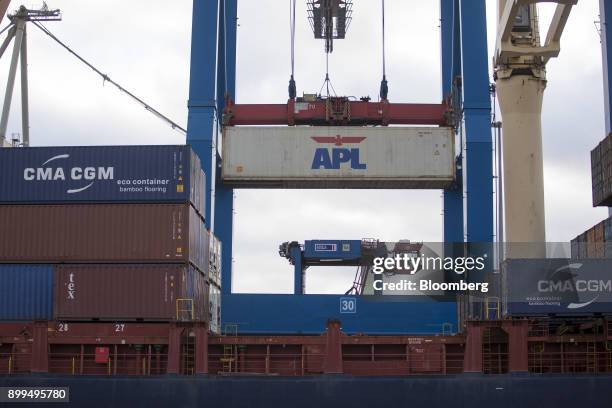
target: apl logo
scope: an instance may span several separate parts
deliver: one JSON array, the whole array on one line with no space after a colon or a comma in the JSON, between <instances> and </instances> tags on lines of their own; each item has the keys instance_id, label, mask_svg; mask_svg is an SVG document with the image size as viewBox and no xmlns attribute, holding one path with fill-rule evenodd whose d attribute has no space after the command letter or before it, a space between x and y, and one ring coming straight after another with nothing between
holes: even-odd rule
<instances>
[{"instance_id":1,"label":"apl logo","mask_svg":"<svg viewBox=\"0 0 612 408\"><path fill-rule=\"evenodd\" d=\"M89 184L82 187L74 189L68 189L66 193L71 194L78 193L88 189L94 184L95 180L114 180L114 167L74 167L66 169L60 166L53 167L48 164L58 160L71 158L69 154L63 154L52 157L47 160L38 168L25 168L23 175L25 181L63 181L70 180L84 182Z\"/></svg>"},{"instance_id":2,"label":"apl logo","mask_svg":"<svg viewBox=\"0 0 612 408\"><path fill-rule=\"evenodd\" d=\"M351 137L338 135L336 136L316 136L310 137L316 142L322 144L331 144L336 147L330 148L316 148L312 164L311 169L315 170L322 169L339 170L344 163L350 163L350 168L354 170L363 170L367 169L367 165L360 162L360 151L358 147L349 148L341 147L345 144L359 144L367 137Z\"/></svg>"}]
</instances>

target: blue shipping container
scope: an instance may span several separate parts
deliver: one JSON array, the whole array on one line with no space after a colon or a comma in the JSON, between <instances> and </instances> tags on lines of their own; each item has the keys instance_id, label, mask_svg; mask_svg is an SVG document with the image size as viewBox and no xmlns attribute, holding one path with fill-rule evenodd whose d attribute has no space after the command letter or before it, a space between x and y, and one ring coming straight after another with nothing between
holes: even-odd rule
<instances>
[{"instance_id":1,"label":"blue shipping container","mask_svg":"<svg viewBox=\"0 0 612 408\"><path fill-rule=\"evenodd\" d=\"M577 260L560 258L552 259L509 259L504 263L502 271L504 282L506 315L528 315L532 316L553 314L562 315L589 315L595 313L612 314L612 279L610 275L612 268L612 259L581 259Z\"/></svg>"},{"instance_id":2,"label":"blue shipping container","mask_svg":"<svg viewBox=\"0 0 612 408\"><path fill-rule=\"evenodd\" d=\"M53 267L49 265L0 265L0 321L20 321L43 320L53 320Z\"/></svg>"},{"instance_id":3,"label":"blue shipping container","mask_svg":"<svg viewBox=\"0 0 612 408\"><path fill-rule=\"evenodd\" d=\"M0 172L2 179L0 186L0 203L107 202L191 202L201 215L205 213L204 186L205 179L198 156L187 146L104 146L82 147L39 147L0 149Z\"/></svg>"}]
</instances>

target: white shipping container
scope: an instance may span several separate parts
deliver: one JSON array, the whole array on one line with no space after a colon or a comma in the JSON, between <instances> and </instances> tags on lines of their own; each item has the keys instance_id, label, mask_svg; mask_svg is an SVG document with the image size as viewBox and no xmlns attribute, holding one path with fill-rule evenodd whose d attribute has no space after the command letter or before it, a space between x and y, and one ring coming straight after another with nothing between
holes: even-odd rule
<instances>
[{"instance_id":1,"label":"white shipping container","mask_svg":"<svg viewBox=\"0 0 612 408\"><path fill-rule=\"evenodd\" d=\"M223 158L222 175L224 182L237 187L326 188L405 188L440 189L448 187L455 179L454 131L450 128L427 127L321 127L300 126L296 127L226 127L223 136Z\"/></svg>"}]
</instances>

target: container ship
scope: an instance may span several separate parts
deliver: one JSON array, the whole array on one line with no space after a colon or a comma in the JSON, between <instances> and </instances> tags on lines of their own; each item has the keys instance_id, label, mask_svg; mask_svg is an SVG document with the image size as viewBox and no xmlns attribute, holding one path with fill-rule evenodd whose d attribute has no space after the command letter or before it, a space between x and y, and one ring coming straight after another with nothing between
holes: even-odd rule
<instances>
[{"instance_id":1,"label":"container ship","mask_svg":"<svg viewBox=\"0 0 612 408\"><path fill-rule=\"evenodd\" d=\"M0 403L49 401L88 407L129 406L384 406L567 407L572 406L607 407L612 406L612 218L606 218L565 245L546 243L541 113L549 59L559 56L561 35L577 0L558 0L547 37L541 39L536 0L498 1L493 85L489 76L486 0L441 0L442 101L431 104L390 101L385 55L378 99L337 96L331 85L328 66L321 92L297 96L295 63L296 0L290 1L291 65L287 103L236 103L237 0L194 0L193 9L189 120L186 130L109 78L39 23L60 20L60 10L20 8L12 14L0 55L14 41L5 105L0 123ZM234 189L415 189L443 191L443 237L438 243L343 236L281 242L277 250L293 274L293 290L286 294L240 293L232 291ZM117 146L30 146L27 100L26 26L38 28L121 91L185 135L185 145ZM316 40L322 40L327 60L337 42L346 38L354 10L352 0L305 0L307 18ZM612 206L612 128L591 154L593 206ZM329 295L308 294L306 270L331 266L354 267L355 277L345 293ZM19 59L22 71L23 143L6 142L8 113ZM612 2L601 1L601 29L608 128L612 122L608 48L612 41L606 20ZM381 0L382 50L385 46L385 0ZM0 14L5 15L10 1L0 0ZM498 103L503 123L494 114Z\"/></svg>"}]
</instances>

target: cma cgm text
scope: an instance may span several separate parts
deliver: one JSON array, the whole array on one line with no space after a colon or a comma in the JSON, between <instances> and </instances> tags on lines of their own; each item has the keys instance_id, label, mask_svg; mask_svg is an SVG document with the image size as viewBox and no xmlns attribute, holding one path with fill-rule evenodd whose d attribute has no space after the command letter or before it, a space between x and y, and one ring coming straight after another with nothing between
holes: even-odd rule
<instances>
[{"instance_id":1,"label":"cma cgm text","mask_svg":"<svg viewBox=\"0 0 612 408\"><path fill-rule=\"evenodd\" d=\"M63 168L28 168L24 169L24 180L29 181L51 181L66 180L66 174L67 172L71 180L114 180L114 167L87 167L83 168L79 167L75 167L66 172L65 172Z\"/></svg>"}]
</instances>

